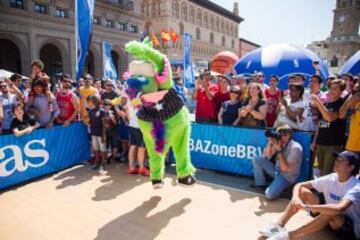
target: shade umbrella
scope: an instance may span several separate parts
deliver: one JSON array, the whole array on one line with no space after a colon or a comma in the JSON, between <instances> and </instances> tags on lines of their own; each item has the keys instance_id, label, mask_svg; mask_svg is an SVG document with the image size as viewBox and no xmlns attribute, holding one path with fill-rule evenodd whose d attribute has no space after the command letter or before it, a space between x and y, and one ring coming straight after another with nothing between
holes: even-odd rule
<instances>
[{"instance_id":1,"label":"shade umbrella","mask_svg":"<svg viewBox=\"0 0 360 240\"><path fill-rule=\"evenodd\" d=\"M287 79L289 75L298 73L302 74L306 77L305 86L306 88L309 83L309 77L315 73L315 70L313 66L313 61L318 61L320 64L320 73L322 78L326 79L328 75L326 64L314 53L307 49L289 44L270 44L270 45L257 49L247 54L243 57L233 66L237 74L251 75L255 72L263 71L265 78L265 83L268 83L270 75L274 74L279 77L279 88L283 89L287 89Z\"/></svg>"},{"instance_id":2,"label":"shade umbrella","mask_svg":"<svg viewBox=\"0 0 360 240\"><path fill-rule=\"evenodd\" d=\"M340 72L338 72L342 75L343 74L350 73L353 75L359 75L360 73L360 50L358 50L353 56L346 61L340 70Z\"/></svg>"},{"instance_id":3,"label":"shade umbrella","mask_svg":"<svg viewBox=\"0 0 360 240\"><path fill-rule=\"evenodd\" d=\"M4 69L0 69L0 78L10 78L13 73L14 75L14 73ZM23 79L27 79L29 78L21 75L21 78Z\"/></svg>"}]
</instances>

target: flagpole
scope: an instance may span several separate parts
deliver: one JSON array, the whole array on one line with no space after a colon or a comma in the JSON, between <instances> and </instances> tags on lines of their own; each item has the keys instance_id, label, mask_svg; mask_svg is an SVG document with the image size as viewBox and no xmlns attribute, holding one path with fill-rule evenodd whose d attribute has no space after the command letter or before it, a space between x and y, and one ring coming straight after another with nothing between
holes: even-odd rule
<instances>
[{"instance_id":1,"label":"flagpole","mask_svg":"<svg viewBox=\"0 0 360 240\"><path fill-rule=\"evenodd\" d=\"M77 19L77 1L79 0L75 0L75 65L74 63L75 69L75 81L79 80L77 78L77 73L78 57L78 36L77 31L78 27L77 24L78 26Z\"/></svg>"}]
</instances>

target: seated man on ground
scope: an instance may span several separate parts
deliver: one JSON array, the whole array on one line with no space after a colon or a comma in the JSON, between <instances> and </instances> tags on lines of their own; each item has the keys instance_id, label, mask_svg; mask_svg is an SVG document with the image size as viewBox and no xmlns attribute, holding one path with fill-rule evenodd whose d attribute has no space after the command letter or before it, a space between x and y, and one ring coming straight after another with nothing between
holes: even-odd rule
<instances>
[{"instance_id":1,"label":"seated man on ground","mask_svg":"<svg viewBox=\"0 0 360 240\"><path fill-rule=\"evenodd\" d=\"M339 153L334 153L335 162L334 171L336 172L313 180L297 184L293 190L293 196L291 201L277 222L271 224L267 227L259 231L261 235L277 240L281 240L296 239L303 236L320 230L329 225L335 232L340 237L347 240L354 239L360 239L360 233L359 184L359 180L355 177L359 172L359 160L354 152L344 151ZM317 216L306 224L291 231L286 231L285 226L292 216L296 214L300 210L304 210L313 215ZM325 200L325 204L321 204L319 198L311 190L323 193Z\"/></svg>"},{"instance_id":2,"label":"seated man on ground","mask_svg":"<svg viewBox=\"0 0 360 240\"><path fill-rule=\"evenodd\" d=\"M266 188L265 193L266 198L270 200L278 198L290 186L295 183L300 174L302 162L303 151L300 144L292 139L293 131L289 125L282 125L276 129L276 134L267 134L268 140L264 153L264 157L256 157L252 160L254 171L255 183L252 187ZM274 179L273 180L268 187L266 184L266 180L265 173ZM270 160L275 158L275 163Z\"/></svg>"}]
</instances>

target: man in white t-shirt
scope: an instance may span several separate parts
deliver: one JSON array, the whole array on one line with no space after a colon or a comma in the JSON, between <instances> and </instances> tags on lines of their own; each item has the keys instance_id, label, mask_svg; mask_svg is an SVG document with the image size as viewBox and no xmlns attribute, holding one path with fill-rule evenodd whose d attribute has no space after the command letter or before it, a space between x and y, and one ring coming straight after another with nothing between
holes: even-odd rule
<instances>
[{"instance_id":1,"label":"man in white t-shirt","mask_svg":"<svg viewBox=\"0 0 360 240\"><path fill-rule=\"evenodd\" d=\"M349 213L350 202L345 199L353 199L353 194L349 195L349 191L359 184L359 180L355 177L359 170L359 159L355 153L348 151L344 151L339 153L334 153L335 160L334 173L318 178L314 180L296 184L293 190L293 198L278 221L259 231L261 235L277 240L282 240L295 239L320 230L329 225L337 234L345 239L357 239L360 238L359 232L354 231L354 223L358 223ZM296 214L300 210L304 210L311 214L319 214L314 219L306 224L288 232L285 228L285 226L292 216ZM320 199L310 190L315 190L323 194L325 199L325 204L320 204ZM357 234L355 238L355 233Z\"/></svg>"}]
</instances>

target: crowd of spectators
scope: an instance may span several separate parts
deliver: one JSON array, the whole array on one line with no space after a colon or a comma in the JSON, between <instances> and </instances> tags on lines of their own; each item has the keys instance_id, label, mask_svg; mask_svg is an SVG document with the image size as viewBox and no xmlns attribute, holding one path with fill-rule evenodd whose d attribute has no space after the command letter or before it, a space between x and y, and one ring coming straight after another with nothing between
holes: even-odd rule
<instances>
[{"instance_id":1,"label":"crowd of spectators","mask_svg":"<svg viewBox=\"0 0 360 240\"><path fill-rule=\"evenodd\" d=\"M354 177L359 174L360 136L360 77L347 74L340 76L331 74L326 80L319 75L318 68L314 63L314 74L309 79L309 88L305 86L305 76L301 74L290 75L285 79L280 80L278 76L271 75L267 82L263 73L255 73L251 76L235 75L230 76L215 74L209 70L204 70L197 76L194 89L186 89L181 75L175 73L173 87L180 98L195 116L195 122L206 124L218 124L251 128L275 128L276 132L267 132L268 141L263 155L252 159L255 183L252 187L264 190L267 199L274 200L295 184L300 174L303 155L302 146L292 138L294 131L306 131L313 134L311 148L315 180L295 185L293 198L286 210L277 222L260 231L262 235L276 239L289 239L320 229L326 223L338 230L349 222L349 218L340 218L352 204L354 208L359 206L359 181ZM94 170L104 174L105 165L115 161L128 161L128 173L149 176L149 170L145 167L146 151L142 134L139 128L136 115L137 109L132 106L125 93L126 83L120 80L96 79L87 74L75 83L68 74L62 74L56 82L50 81L50 77L43 72L43 63L39 60L34 60L31 65L32 75L27 78L15 73L9 78L0 79L0 134L14 134L17 138L38 128L51 128L55 125L66 127L77 121L83 121L88 127L92 149ZM288 220L300 209L319 214L318 218L303 227L290 232L284 230ZM325 196L325 205L319 205L320 201L317 196L312 195L315 190ZM288 81L285 91L278 88L279 81ZM345 236L360 237L359 228ZM359 208L352 215L352 222L359 220Z\"/></svg>"}]
</instances>

